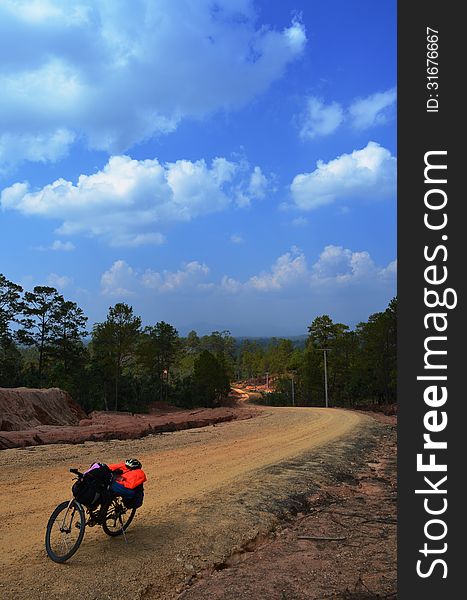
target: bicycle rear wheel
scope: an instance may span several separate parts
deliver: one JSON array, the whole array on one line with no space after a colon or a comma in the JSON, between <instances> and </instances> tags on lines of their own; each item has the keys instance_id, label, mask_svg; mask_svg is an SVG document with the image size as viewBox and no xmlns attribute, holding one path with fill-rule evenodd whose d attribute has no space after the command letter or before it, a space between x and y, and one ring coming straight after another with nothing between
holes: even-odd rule
<instances>
[{"instance_id":1,"label":"bicycle rear wheel","mask_svg":"<svg viewBox=\"0 0 467 600\"><path fill-rule=\"evenodd\" d=\"M136 512L136 508L130 509L126 508L123 503L119 498L115 498L109 505L107 512L103 520L102 525L103 531L108 535L112 537L120 535L128 528L134 517Z\"/></svg>"},{"instance_id":2,"label":"bicycle rear wheel","mask_svg":"<svg viewBox=\"0 0 467 600\"><path fill-rule=\"evenodd\" d=\"M85 513L80 503L73 501L65 501L58 505L50 517L47 525L45 541L46 550L49 557L54 561L58 563L62 563L69 559L78 549L84 536L85 530Z\"/></svg>"}]
</instances>

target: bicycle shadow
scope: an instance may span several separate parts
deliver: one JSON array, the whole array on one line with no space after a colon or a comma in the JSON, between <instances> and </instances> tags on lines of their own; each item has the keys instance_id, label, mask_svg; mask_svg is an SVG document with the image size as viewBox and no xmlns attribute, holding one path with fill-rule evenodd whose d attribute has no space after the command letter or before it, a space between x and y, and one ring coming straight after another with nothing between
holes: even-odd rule
<instances>
[{"instance_id":1,"label":"bicycle shadow","mask_svg":"<svg viewBox=\"0 0 467 600\"><path fill-rule=\"evenodd\" d=\"M87 531L82 543L76 555L65 564L71 567L74 565L78 568L102 567L117 556L126 560L138 562L152 554L158 555L165 554L168 550L177 548L177 543L189 528L178 520L163 521L155 523L149 523L146 516L145 521L138 522L136 516L134 522L130 524L124 535L120 535L113 537L107 536L100 527L95 527L91 531Z\"/></svg>"}]
</instances>

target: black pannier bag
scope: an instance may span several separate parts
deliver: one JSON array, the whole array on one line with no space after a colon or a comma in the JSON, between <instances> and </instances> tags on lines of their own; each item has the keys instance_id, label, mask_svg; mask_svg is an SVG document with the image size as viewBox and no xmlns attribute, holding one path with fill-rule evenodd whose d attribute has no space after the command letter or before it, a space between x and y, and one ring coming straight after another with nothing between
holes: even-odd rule
<instances>
[{"instance_id":1,"label":"black pannier bag","mask_svg":"<svg viewBox=\"0 0 467 600\"><path fill-rule=\"evenodd\" d=\"M144 488L142 484L134 488L135 495L131 498L129 498L122 496L123 502L126 508L132 509L141 507L143 503L144 497Z\"/></svg>"},{"instance_id":2,"label":"black pannier bag","mask_svg":"<svg viewBox=\"0 0 467 600\"><path fill-rule=\"evenodd\" d=\"M112 472L107 465L100 463L98 467L93 468L84 474L82 478L74 483L72 487L72 492L75 499L86 507L93 508L103 501L108 494L108 489L112 481Z\"/></svg>"}]
</instances>

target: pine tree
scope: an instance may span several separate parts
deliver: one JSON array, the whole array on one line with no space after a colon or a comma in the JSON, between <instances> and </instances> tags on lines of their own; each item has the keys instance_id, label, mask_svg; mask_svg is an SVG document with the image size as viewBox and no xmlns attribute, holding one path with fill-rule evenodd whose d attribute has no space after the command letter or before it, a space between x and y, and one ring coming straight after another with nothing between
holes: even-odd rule
<instances>
[{"instance_id":1,"label":"pine tree","mask_svg":"<svg viewBox=\"0 0 467 600\"><path fill-rule=\"evenodd\" d=\"M18 338L21 343L29 346L33 346L37 349L39 357L38 362L38 369L39 385L42 385L44 378L44 371L50 354L50 350L53 345L55 333L56 317L64 301L63 297L59 294L55 288L46 286L35 286L32 292L25 292L22 310L23 317L19 320L21 327L18 332Z\"/></svg>"},{"instance_id":2,"label":"pine tree","mask_svg":"<svg viewBox=\"0 0 467 600\"><path fill-rule=\"evenodd\" d=\"M101 365L106 385L112 380L114 388L113 393L115 410L118 410L119 400L119 388L122 372L134 361L136 348L141 329L141 318L133 314L133 308L125 303L117 303L114 307L110 307L106 322L95 324L92 334L92 346L95 360Z\"/></svg>"}]
</instances>

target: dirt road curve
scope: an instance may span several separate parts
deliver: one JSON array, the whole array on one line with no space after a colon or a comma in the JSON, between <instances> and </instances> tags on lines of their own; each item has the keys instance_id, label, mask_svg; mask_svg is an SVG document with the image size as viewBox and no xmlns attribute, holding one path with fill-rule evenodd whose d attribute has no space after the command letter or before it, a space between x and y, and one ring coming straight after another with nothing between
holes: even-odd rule
<instances>
[{"instance_id":1,"label":"dirt road curve","mask_svg":"<svg viewBox=\"0 0 467 600\"><path fill-rule=\"evenodd\" d=\"M352 452L374 425L370 418L337 409L261 408L256 418L200 429L125 441L89 442L75 446L55 445L1 451L2 464L0 486L0 599L24 600L47 599L53 600L141 598L146 600L176 597L177 590L199 571L221 563L237 548L272 526L292 495L304 492L319 481L329 464L334 463L334 471L343 470ZM57 565L46 557L43 541L46 522L55 505L69 496L71 478L68 467L84 468L93 461L114 462L129 456L137 456L142 460L148 479L145 502L128 531L128 544L121 538L109 539L100 528L87 529L84 540L77 554L65 565Z\"/></svg>"}]
</instances>

